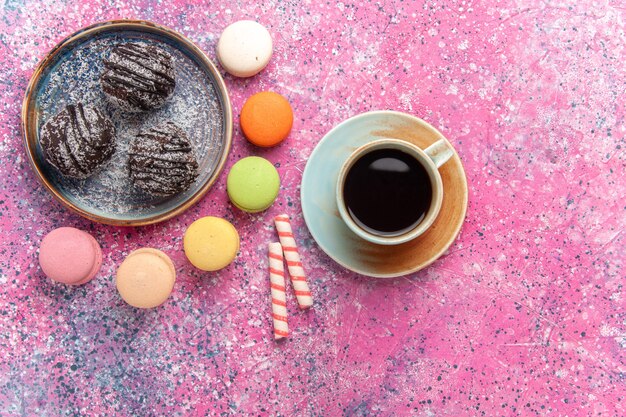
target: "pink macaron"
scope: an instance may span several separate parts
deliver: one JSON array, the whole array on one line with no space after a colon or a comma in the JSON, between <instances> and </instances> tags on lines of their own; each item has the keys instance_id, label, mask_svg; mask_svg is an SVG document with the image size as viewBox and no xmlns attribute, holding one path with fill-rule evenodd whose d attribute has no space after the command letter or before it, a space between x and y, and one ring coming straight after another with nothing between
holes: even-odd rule
<instances>
[{"instance_id":1,"label":"pink macaron","mask_svg":"<svg viewBox=\"0 0 626 417\"><path fill-rule=\"evenodd\" d=\"M39 254L39 262L42 270L46 276L55 281L70 285L80 285L88 282L96 276L102 264L102 253L100 245L90 234L72 227L61 227L50 232L41 242Z\"/></svg>"}]
</instances>

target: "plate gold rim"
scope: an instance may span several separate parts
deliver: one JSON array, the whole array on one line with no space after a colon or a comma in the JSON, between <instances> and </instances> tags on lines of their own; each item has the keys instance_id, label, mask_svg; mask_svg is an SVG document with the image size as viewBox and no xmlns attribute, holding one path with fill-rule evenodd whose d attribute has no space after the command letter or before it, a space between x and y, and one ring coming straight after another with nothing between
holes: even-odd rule
<instances>
[{"instance_id":1,"label":"plate gold rim","mask_svg":"<svg viewBox=\"0 0 626 417\"><path fill-rule=\"evenodd\" d=\"M216 66L201 49L190 40L176 31L152 22L144 20L111 20L97 23L81 29L66 37L53 48L43 59L36 68L28 84L22 105L21 118L21 127L24 144L29 162L39 181L50 194L65 207L87 219L100 223L117 226L142 226L166 221L182 213L198 202L218 179L224 167L232 145L232 109L226 85ZM224 102L225 146L215 171L208 181L183 203L163 213L157 214L139 219L116 219L95 214L85 210L73 204L62 195L50 182L43 173L35 157L35 146L37 139L37 118L38 114L35 107L35 98L33 94L35 88L41 80L42 74L55 57L69 45L74 42L105 31L127 29L150 32L172 38L189 48L212 74L216 81L218 92Z\"/></svg>"}]
</instances>

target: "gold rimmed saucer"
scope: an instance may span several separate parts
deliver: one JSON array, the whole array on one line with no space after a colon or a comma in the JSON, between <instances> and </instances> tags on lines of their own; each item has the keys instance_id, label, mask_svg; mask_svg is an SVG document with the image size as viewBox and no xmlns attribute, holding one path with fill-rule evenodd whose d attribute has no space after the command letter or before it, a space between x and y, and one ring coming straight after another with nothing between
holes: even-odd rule
<instances>
[{"instance_id":1,"label":"gold rimmed saucer","mask_svg":"<svg viewBox=\"0 0 626 417\"><path fill-rule=\"evenodd\" d=\"M200 200L216 180L224 166L232 142L232 112L226 86L217 68L201 50L185 37L172 30L147 21L120 20L95 24L72 34L50 51L35 71L28 86L22 108L22 127L27 155L38 179L49 192L66 207L91 220L112 225L140 226L163 221L178 215ZM39 130L46 121L68 104L74 104L79 101L87 102L104 110L116 126L117 150L111 161L90 178L80 180L64 177L44 159L39 140ZM171 99L161 108L145 114L126 114L109 103L100 88L99 79L103 66L103 59L111 48L124 42L138 42L156 45L173 55L176 69L177 85ZM126 170L127 150L131 138L141 130L167 120L172 121L184 129L194 145L200 174L195 183L186 191L170 198L150 196L132 186Z\"/></svg>"},{"instance_id":2,"label":"gold rimmed saucer","mask_svg":"<svg viewBox=\"0 0 626 417\"><path fill-rule=\"evenodd\" d=\"M363 240L350 230L342 220L337 209L335 192L337 179L342 165L355 150L369 141L385 138L394 138L410 142L423 149L444 137L436 129L420 119L410 115L393 111L373 111L356 116L341 123L326 134L313 151L307 163L302 179L301 196L304 219L314 239L326 254L345 268L363 275L384 278L397 277L421 270L434 262L448 249L460 232L466 213L468 201L468 190L466 176L460 159L457 153L439 169L444 187L444 195L440 213L431 227L416 239L399 245L379 245Z\"/></svg>"}]
</instances>

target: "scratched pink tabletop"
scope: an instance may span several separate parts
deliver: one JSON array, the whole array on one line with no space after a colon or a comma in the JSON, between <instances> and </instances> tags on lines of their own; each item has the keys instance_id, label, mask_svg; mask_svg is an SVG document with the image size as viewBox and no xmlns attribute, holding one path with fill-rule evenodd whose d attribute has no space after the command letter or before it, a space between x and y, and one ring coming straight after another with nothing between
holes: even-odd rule
<instances>
[{"instance_id":1,"label":"scratched pink tabletop","mask_svg":"<svg viewBox=\"0 0 626 417\"><path fill-rule=\"evenodd\" d=\"M620 0L545 1L313 1L231 2L73 1L0 1L0 92L1 96L0 153L0 416L109 415L435 416L486 415L622 416L626 414L626 234L625 163L626 13ZM26 159L19 126L21 101L29 78L44 55L64 37L91 23L118 18L144 18L172 28L194 40L212 59L221 29L238 19L255 19L270 29L276 52L265 71L248 80L225 76L235 115L234 145L226 169L243 156L262 155L277 162L283 185L277 203L264 214L244 214L227 203L224 174L202 201L184 214L162 224L139 228L122 228L95 224L65 210L39 185ZM317 141L333 126L351 116L374 109L393 109L421 117L441 130L456 147L466 169L470 191L468 215L459 238L439 261L421 272L393 280L368 279L340 268L318 247L304 223L299 198L302 170ZM291 214L316 302L312 310L300 313L291 294L288 299L292 337L280 345L273 341L269 311L265 245L276 236L270 219L282 212ZM38 246L46 232L60 226L74 226L91 232L103 246L104 264L95 280L76 289L54 284L43 276L37 261ZM114 288L115 269L129 252L145 245L167 251L177 266L178 278L171 298L163 307L143 312L125 305ZM232 220L242 238L240 253L234 264L218 273L203 273L190 266L182 252L182 233L192 221L208 214ZM246 97L261 90L275 90L289 98L296 114L292 135L279 147L265 151L247 144L238 128L238 114Z\"/></svg>"}]
</instances>

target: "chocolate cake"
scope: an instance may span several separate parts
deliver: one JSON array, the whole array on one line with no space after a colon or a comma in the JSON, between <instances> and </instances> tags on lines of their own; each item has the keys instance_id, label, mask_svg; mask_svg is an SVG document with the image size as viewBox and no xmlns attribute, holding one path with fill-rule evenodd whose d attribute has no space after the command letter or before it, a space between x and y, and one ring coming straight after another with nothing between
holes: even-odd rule
<instances>
[{"instance_id":1,"label":"chocolate cake","mask_svg":"<svg viewBox=\"0 0 626 417\"><path fill-rule=\"evenodd\" d=\"M171 196L189 188L198 175L198 166L192 145L184 131L172 122L167 122L140 133L131 141L129 152L129 164L130 177L135 185L150 194L158 196Z\"/></svg>"},{"instance_id":2,"label":"chocolate cake","mask_svg":"<svg viewBox=\"0 0 626 417\"><path fill-rule=\"evenodd\" d=\"M100 78L102 89L110 100L124 111L133 112L139 112L153 110L163 105L174 91L175 85L174 63L171 55L158 47L141 43L127 43L115 47L104 61L105 69Z\"/></svg>"},{"instance_id":3,"label":"chocolate cake","mask_svg":"<svg viewBox=\"0 0 626 417\"><path fill-rule=\"evenodd\" d=\"M79 103L75 105L69 105L42 126L40 133L40 143L45 159L65 176L79 178L87 178L112 157L115 151L115 129L113 124L101 111L96 108Z\"/></svg>"}]
</instances>

